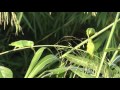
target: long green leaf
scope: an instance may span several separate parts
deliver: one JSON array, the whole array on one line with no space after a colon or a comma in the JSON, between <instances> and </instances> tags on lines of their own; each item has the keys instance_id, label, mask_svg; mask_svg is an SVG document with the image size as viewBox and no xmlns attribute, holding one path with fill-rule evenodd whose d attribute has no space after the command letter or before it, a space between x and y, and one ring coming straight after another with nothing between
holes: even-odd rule
<instances>
[{"instance_id":1,"label":"long green leaf","mask_svg":"<svg viewBox=\"0 0 120 90\"><path fill-rule=\"evenodd\" d=\"M49 70L47 71L53 74L58 74L56 75L63 73L67 71L69 67L61 67L51 70Z\"/></svg>"},{"instance_id":2,"label":"long green leaf","mask_svg":"<svg viewBox=\"0 0 120 90\"><path fill-rule=\"evenodd\" d=\"M30 29L34 32L34 30L31 24L25 15L23 15L23 18L27 24Z\"/></svg>"},{"instance_id":3,"label":"long green leaf","mask_svg":"<svg viewBox=\"0 0 120 90\"><path fill-rule=\"evenodd\" d=\"M77 56L70 54L69 53L66 57L66 59L75 64L81 66L88 67L94 70L96 70L99 64L97 61L94 61L83 57Z\"/></svg>"},{"instance_id":4,"label":"long green leaf","mask_svg":"<svg viewBox=\"0 0 120 90\"><path fill-rule=\"evenodd\" d=\"M109 31L106 31L106 32L102 34L93 41L95 45L95 51L96 51L101 48L101 47L105 41L106 40L107 40L109 33ZM104 48L104 47L103 46L103 48Z\"/></svg>"},{"instance_id":5,"label":"long green leaf","mask_svg":"<svg viewBox=\"0 0 120 90\"><path fill-rule=\"evenodd\" d=\"M72 67L71 71L77 75L82 78L94 78L96 77L88 74L87 74L80 70L80 68L74 69Z\"/></svg>"},{"instance_id":6,"label":"long green leaf","mask_svg":"<svg viewBox=\"0 0 120 90\"><path fill-rule=\"evenodd\" d=\"M34 77L39 73L40 73L41 70L46 69L44 67L49 64L54 63L59 60L58 59L56 56L55 56L51 54L49 55L48 55L41 59L38 63L34 68L30 74L29 74L28 78L33 78Z\"/></svg>"},{"instance_id":7,"label":"long green leaf","mask_svg":"<svg viewBox=\"0 0 120 90\"><path fill-rule=\"evenodd\" d=\"M40 78L41 76L43 78L44 76L44 78L48 76L54 75L58 75L63 73L67 71L68 69L69 71L69 67L61 67L57 68L45 71L45 73L49 73L47 74L37 76Z\"/></svg>"},{"instance_id":8,"label":"long green leaf","mask_svg":"<svg viewBox=\"0 0 120 90\"><path fill-rule=\"evenodd\" d=\"M37 63L41 56L43 52L46 48L47 47L43 47L39 49L35 54L31 62L27 72L25 76L25 78L28 77L28 76L34 67Z\"/></svg>"},{"instance_id":9,"label":"long green leaf","mask_svg":"<svg viewBox=\"0 0 120 90\"><path fill-rule=\"evenodd\" d=\"M83 66L83 67L91 69L95 71L97 71L98 67L100 63L99 61L92 59L94 60L86 58L78 56L72 55L73 54L68 54L65 58L72 63L73 63L79 66ZM107 66L109 65L105 64L104 64L102 68L101 72L104 76L105 72L109 72L109 70Z\"/></svg>"},{"instance_id":10,"label":"long green leaf","mask_svg":"<svg viewBox=\"0 0 120 90\"><path fill-rule=\"evenodd\" d=\"M109 48L103 51L106 51L104 52L116 51L116 50L120 51L120 49L116 48Z\"/></svg>"}]
</instances>

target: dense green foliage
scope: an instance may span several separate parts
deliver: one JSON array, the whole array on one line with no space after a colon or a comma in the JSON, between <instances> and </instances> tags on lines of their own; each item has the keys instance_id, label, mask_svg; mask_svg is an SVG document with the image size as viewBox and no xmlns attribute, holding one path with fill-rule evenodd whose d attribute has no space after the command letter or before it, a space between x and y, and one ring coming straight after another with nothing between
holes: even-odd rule
<instances>
[{"instance_id":1,"label":"dense green foliage","mask_svg":"<svg viewBox=\"0 0 120 90\"><path fill-rule=\"evenodd\" d=\"M0 61L1 67L6 67L10 69L3 72L8 72L6 77L4 76L1 71L0 76L1 78L7 78L11 77L18 78L99 78L111 78L120 77L120 69L119 64L120 58L116 58L119 53L120 32L119 17L119 12L14 12L16 13L10 12L0 12L0 23L2 26L0 32L0 51L1 49L0 57Z\"/></svg>"}]
</instances>

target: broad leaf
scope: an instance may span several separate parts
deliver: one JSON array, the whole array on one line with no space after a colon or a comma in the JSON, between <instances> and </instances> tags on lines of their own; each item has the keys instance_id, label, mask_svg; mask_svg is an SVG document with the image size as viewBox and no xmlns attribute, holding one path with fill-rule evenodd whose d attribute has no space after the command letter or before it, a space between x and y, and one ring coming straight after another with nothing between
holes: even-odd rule
<instances>
[{"instance_id":1,"label":"broad leaf","mask_svg":"<svg viewBox=\"0 0 120 90\"><path fill-rule=\"evenodd\" d=\"M2 66L0 66L0 78L13 78L13 73L9 68Z\"/></svg>"}]
</instances>

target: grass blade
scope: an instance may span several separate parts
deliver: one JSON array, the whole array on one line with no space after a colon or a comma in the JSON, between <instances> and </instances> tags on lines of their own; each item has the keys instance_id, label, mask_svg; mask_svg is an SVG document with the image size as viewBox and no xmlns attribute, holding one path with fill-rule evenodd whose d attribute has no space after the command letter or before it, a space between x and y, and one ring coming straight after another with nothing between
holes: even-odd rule
<instances>
[{"instance_id":1,"label":"grass blade","mask_svg":"<svg viewBox=\"0 0 120 90\"><path fill-rule=\"evenodd\" d=\"M75 74L82 78L95 78L95 77L85 73L84 72L79 69L81 68L76 68L78 69L71 68L71 71Z\"/></svg>"},{"instance_id":2,"label":"grass blade","mask_svg":"<svg viewBox=\"0 0 120 90\"><path fill-rule=\"evenodd\" d=\"M39 49L35 54L32 60L27 72L25 76L26 79L34 67L37 63L41 56L43 52L46 48L47 47L43 47Z\"/></svg>"},{"instance_id":3,"label":"grass blade","mask_svg":"<svg viewBox=\"0 0 120 90\"><path fill-rule=\"evenodd\" d=\"M41 59L38 63L34 68L28 77L28 78L32 78L36 76L40 71L44 69L45 66L49 64L54 63L59 60L58 59L56 56L55 56L51 54L49 55L48 55Z\"/></svg>"}]
</instances>

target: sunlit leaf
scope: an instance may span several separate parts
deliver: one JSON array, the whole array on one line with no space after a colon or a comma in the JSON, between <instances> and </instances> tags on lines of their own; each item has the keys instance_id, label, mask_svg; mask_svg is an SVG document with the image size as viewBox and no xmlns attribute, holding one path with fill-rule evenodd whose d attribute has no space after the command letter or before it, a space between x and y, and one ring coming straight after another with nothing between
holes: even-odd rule
<instances>
[{"instance_id":1,"label":"sunlit leaf","mask_svg":"<svg viewBox=\"0 0 120 90\"><path fill-rule=\"evenodd\" d=\"M0 78L13 78L13 73L9 68L2 66L0 66Z\"/></svg>"},{"instance_id":2,"label":"sunlit leaf","mask_svg":"<svg viewBox=\"0 0 120 90\"><path fill-rule=\"evenodd\" d=\"M46 68L45 66L47 66L47 65L52 63L52 64L58 61L59 59L55 56L51 54L49 55L48 55L41 59L34 68L31 72L29 76L28 77L28 78L32 78L36 76L40 71Z\"/></svg>"},{"instance_id":3,"label":"sunlit leaf","mask_svg":"<svg viewBox=\"0 0 120 90\"><path fill-rule=\"evenodd\" d=\"M43 47L39 49L35 54L31 62L27 72L25 76L25 77L29 77L28 76L32 70L38 62L38 61L40 58L43 52L46 48L47 47Z\"/></svg>"}]
</instances>

